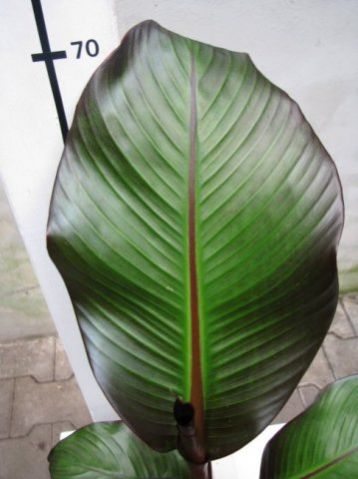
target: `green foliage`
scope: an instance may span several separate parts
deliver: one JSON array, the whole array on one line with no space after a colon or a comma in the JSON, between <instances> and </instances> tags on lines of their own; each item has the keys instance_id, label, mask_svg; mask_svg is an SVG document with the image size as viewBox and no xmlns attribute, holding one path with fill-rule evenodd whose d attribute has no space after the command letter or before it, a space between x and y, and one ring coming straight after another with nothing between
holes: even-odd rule
<instances>
[{"instance_id":1,"label":"green foliage","mask_svg":"<svg viewBox=\"0 0 358 479\"><path fill-rule=\"evenodd\" d=\"M313 358L328 329L336 307L338 293L336 263L336 250L343 222L343 207L340 185L335 166L295 103L256 69L247 54L230 52L191 40L165 30L153 22L143 22L128 33L119 48L95 72L81 97L56 179L48 228L48 247L70 293L94 374L112 405L142 439L157 450L168 451L177 447L177 431L172 408L177 397L192 403L195 410L195 427L208 460L225 456L251 441L278 413Z\"/></svg>"},{"instance_id":2,"label":"green foliage","mask_svg":"<svg viewBox=\"0 0 358 479\"><path fill-rule=\"evenodd\" d=\"M343 379L329 386L316 403L312 405L309 409L294 419L275 435L267 445L263 456L260 479L296 479L303 478L336 479L353 479L358 477L358 376Z\"/></svg>"},{"instance_id":3,"label":"green foliage","mask_svg":"<svg viewBox=\"0 0 358 479\"><path fill-rule=\"evenodd\" d=\"M122 423L115 422L113 423L98 423L84 427L59 443L49 455L50 469L52 479L177 479L190 479L190 472L187 464L177 451L163 454L154 451L139 439Z\"/></svg>"}]
</instances>

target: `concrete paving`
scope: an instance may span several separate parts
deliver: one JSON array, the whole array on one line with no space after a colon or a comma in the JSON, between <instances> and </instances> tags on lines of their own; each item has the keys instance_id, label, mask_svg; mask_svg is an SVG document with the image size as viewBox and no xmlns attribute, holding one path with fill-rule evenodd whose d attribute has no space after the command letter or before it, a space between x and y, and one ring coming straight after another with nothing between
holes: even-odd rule
<instances>
[{"instance_id":1,"label":"concrete paving","mask_svg":"<svg viewBox=\"0 0 358 479\"><path fill-rule=\"evenodd\" d=\"M0 479L49 479L47 455L50 450L58 441L61 431L75 429L92 421L74 376L46 305L3 191L0 184Z\"/></svg>"},{"instance_id":2,"label":"concrete paving","mask_svg":"<svg viewBox=\"0 0 358 479\"><path fill-rule=\"evenodd\" d=\"M0 479L49 479L47 456L50 450L58 441L61 431L77 429L91 422L91 418L58 337L52 336L44 338L24 339L20 341L0 344Z\"/></svg>"}]
</instances>

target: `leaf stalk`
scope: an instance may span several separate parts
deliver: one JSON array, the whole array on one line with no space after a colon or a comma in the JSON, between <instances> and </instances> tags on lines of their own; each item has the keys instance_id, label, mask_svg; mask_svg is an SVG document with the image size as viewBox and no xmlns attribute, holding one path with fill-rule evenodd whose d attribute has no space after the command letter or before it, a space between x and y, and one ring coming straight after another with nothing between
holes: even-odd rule
<instances>
[{"instance_id":1,"label":"leaf stalk","mask_svg":"<svg viewBox=\"0 0 358 479\"><path fill-rule=\"evenodd\" d=\"M212 479L212 472L211 463L209 462L204 463L206 464L190 464L191 479Z\"/></svg>"}]
</instances>

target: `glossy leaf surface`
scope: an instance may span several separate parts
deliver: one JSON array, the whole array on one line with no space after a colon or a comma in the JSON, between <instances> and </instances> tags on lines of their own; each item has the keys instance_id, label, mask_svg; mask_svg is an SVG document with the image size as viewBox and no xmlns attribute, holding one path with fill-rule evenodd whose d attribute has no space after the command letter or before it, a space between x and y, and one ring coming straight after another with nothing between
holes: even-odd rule
<instances>
[{"instance_id":1,"label":"glossy leaf surface","mask_svg":"<svg viewBox=\"0 0 358 479\"><path fill-rule=\"evenodd\" d=\"M288 424L269 441L264 452L261 469L261 479L296 479L300 478L335 479L345 479L358 477L358 376L354 376L336 382L325 391L315 404Z\"/></svg>"},{"instance_id":2,"label":"glossy leaf surface","mask_svg":"<svg viewBox=\"0 0 358 479\"><path fill-rule=\"evenodd\" d=\"M172 411L177 396L194 404L197 431L209 459L221 457L243 446L260 432L280 410L314 356L330 324L337 303L336 249L344 219L340 186L335 166L294 102L259 73L248 56L199 43L169 32L151 21L132 28L119 47L93 75L79 102L56 179L48 230L48 248L67 285L96 378L113 405L142 439L159 450L170 450L177 446L177 430Z\"/></svg>"},{"instance_id":3,"label":"glossy leaf surface","mask_svg":"<svg viewBox=\"0 0 358 479\"><path fill-rule=\"evenodd\" d=\"M51 452L48 459L50 464L51 479L100 479L104 478L119 479L190 479L190 473L187 465L178 452L162 453L155 452L139 439L122 423L99 423L86 426L60 442Z\"/></svg>"}]
</instances>

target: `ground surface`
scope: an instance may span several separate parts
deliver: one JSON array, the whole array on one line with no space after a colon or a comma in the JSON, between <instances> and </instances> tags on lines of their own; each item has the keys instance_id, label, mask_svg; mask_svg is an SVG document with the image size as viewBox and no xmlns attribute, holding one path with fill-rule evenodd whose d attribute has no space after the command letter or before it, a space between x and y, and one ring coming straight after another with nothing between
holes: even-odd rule
<instances>
[{"instance_id":1,"label":"ground surface","mask_svg":"<svg viewBox=\"0 0 358 479\"><path fill-rule=\"evenodd\" d=\"M0 184L0 479L49 479L47 455L52 446L57 442L61 431L78 428L92 421L69 364L35 277L3 191Z\"/></svg>"},{"instance_id":2,"label":"ground surface","mask_svg":"<svg viewBox=\"0 0 358 479\"><path fill-rule=\"evenodd\" d=\"M47 455L52 446L57 442L61 431L76 429L92 421L48 312L12 217L6 200L0 187L0 401L0 479L49 479ZM308 371L275 422L286 422L307 407L325 386L338 378L358 372L358 294L341 297L333 324L322 346Z\"/></svg>"}]
</instances>

